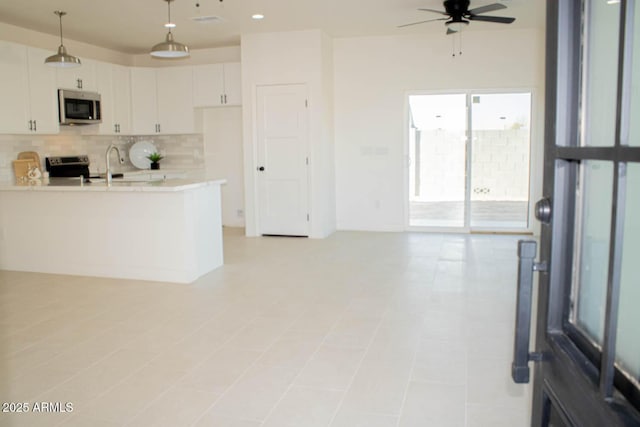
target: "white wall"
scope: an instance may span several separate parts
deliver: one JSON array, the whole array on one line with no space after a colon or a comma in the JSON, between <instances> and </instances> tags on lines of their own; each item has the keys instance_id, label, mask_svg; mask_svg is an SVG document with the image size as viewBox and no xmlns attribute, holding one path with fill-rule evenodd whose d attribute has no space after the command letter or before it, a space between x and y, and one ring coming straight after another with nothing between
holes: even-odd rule
<instances>
[{"instance_id":1,"label":"white wall","mask_svg":"<svg viewBox=\"0 0 640 427\"><path fill-rule=\"evenodd\" d=\"M244 188L242 142L242 107L205 108L196 112L203 115L202 121L204 145L204 155L205 171L207 178L218 179L223 178L228 181L221 187L222 197L222 224L231 227L244 227Z\"/></svg>"},{"instance_id":2,"label":"white wall","mask_svg":"<svg viewBox=\"0 0 640 427\"><path fill-rule=\"evenodd\" d=\"M449 91L479 89L529 89L533 90L532 133L532 202L540 197L543 144L544 70L544 32L534 30L468 31L463 41L463 55L452 58L451 38L438 35L347 38L334 40L336 197L338 229L399 231L405 228L406 173L407 163L406 151L408 120L406 114L407 93L422 91Z\"/></svg>"},{"instance_id":3,"label":"white wall","mask_svg":"<svg viewBox=\"0 0 640 427\"><path fill-rule=\"evenodd\" d=\"M256 215L256 143L255 118L256 88L260 85L293 84L306 84L309 97L309 130L311 175L310 198L311 223L310 236L318 238L325 237L335 230L333 155L332 104L332 44L330 39L319 30L311 30L281 33L268 33L243 35L241 45L243 112L246 234L252 236L259 233Z\"/></svg>"}]
</instances>

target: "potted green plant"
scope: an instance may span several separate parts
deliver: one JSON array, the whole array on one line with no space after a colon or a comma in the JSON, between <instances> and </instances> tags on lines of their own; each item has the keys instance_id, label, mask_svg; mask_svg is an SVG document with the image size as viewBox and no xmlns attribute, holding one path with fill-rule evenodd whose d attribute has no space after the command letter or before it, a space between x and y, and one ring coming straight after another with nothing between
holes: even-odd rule
<instances>
[{"instance_id":1,"label":"potted green plant","mask_svg":"<svg viewBox=\"0 0 640 427\"><path fill-rule=\"evenodd\" d=\"M148 159L151 161L150 168L152 170L156 170L160 169L159 161L163 159L165 157L160 154L156 152L147 156L147 160Z\"/></svg>"}]
</instances>

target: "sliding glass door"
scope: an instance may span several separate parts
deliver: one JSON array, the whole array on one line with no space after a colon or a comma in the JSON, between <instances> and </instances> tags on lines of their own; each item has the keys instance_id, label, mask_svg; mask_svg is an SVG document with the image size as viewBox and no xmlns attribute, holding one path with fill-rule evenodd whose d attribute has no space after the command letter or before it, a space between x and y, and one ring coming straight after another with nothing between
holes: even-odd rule
<instances>
[{"instance_id":1,"label":"sliding glass door","mask_svg":"<svg viewBox=\"0 0 640 427\"><path fill-rule=\"evenodd\" d=\"M410 127L409 132L409 172L408 223L410 228L464 231L526 231L529 226L529 190L531 94L527 92L517 93L469 93L452 94L418 94L409 96Z\"/></svg>"},{"instance_id":2,"label":"sliding glass door","mask_svg":"<svg viewBox=\"0 0 640 427\"><path fill-rule=\"evenodd\" d=\"M467 148L466 127L467 119L466 96L462 94L449 94L445 95L422 95L409 97L411 120L409 150L411 158L409 188L409 226L430 227L463 228L466 223L466 162Z\"/></svg>"}]
</instances>

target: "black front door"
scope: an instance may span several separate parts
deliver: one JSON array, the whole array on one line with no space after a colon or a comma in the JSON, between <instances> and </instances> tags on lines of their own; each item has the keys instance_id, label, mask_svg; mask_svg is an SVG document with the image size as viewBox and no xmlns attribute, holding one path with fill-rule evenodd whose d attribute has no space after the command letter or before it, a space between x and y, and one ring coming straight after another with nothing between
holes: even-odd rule
<instances>
[{"instance_id":1,"label":"black front door","mask_svg":"<svg viewBox=\"0 0 640 427\"><path fill-rule=\"evenodd\" d=\"M545 201L538 205L536 215L542 223L538 263L534 262L535 242L521 246L521 276L525 282L537 269L538 285L535 350L529 354L523 312L519 311L518 332L513 372L515 381L528 382L527 359L534 362L534 393L531 426L640 426L640 52L640 5L633 0L549 0L547 4L547 28L544 190ZM520 309L525 310L530 296L521 283Z\"/></svg>"}]
</instances>

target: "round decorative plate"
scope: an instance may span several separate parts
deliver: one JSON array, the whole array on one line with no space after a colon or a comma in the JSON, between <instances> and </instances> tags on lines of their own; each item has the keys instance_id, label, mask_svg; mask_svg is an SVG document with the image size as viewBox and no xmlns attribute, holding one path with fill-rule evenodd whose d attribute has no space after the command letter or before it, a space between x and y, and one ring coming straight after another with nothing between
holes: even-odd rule
<instances>
[{"instance_id":1,"label":"round decorative plate","mask_svg":"<svg viewBox=\"0 0 640 427\"><path fill-rule=\"evenodd\" d=\"M152 154L158 152L157 148L155 146L151 141L146 140L142 140L137 142L132 145L129 151L129 157L131 162L136 168L143 169L150 169L151 161L146 157Z\"/></svg>"}]
</instances>

